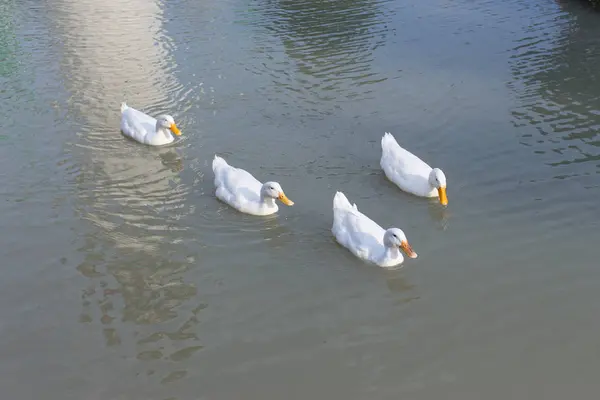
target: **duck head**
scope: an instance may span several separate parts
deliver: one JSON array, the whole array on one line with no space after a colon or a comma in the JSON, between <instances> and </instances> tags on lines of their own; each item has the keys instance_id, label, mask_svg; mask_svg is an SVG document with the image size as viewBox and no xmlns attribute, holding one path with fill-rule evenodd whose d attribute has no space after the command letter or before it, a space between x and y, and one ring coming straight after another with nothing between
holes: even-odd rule
<instances>
[{"instance_id":1,"label":"duck head","mask_svg":"<svg viewBox=\"0 0 600 400\"><path fill-rule=\"evenodd\" d=\"M439 198L440 203L445 206L449 203L448 202L446 191L446 179L445 175L442 170L438 168L434 168L430 173L428 180L430 185L434 188L436 188L438 192Z\"/></svg>"},{"instance_id":2,"label":"duck head","mask_svg":"<svg viewBox=\"0 0 600 400\"><path fill-rule=\"evenodd\" d=\"M267 182L262 185L261 191L261 195L265 198L279 199L284 205L291 206L295 203L289 199L285 194L279 183L275 182Z\"/></svg>"},{"instance_id":3,"label":"duck head","mask_svg":"<svg viewBox=\"0 0 600 400\"><path fill-rule=\"evenodd\" d=\"M156 127L156 131L165 130L165 131L169 131L178 136L182 135L176 124L172 116L168 115L162 115L157 118Z\"/></svg>"},{"instance_id":4,"label":"duck head","mask_svg":"<svg viewBox=\"0 0 600 400\"><path fill-rule=\"evenodd\" d=\"M396 247L403 251L408 257L413 258L417 258L417 254L412 248L408 242L406 236L402 230L398 228L391 228L385 231L383 240L385 247L392 248Z\"/></svg>"}]
</instances>

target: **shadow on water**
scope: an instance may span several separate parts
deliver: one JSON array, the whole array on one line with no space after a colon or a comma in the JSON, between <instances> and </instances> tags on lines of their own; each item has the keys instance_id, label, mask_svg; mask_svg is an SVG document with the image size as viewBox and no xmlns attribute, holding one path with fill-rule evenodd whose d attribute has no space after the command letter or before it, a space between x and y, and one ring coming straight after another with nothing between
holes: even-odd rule
<instances>
[{"instance_id":1,"label":"shadow on water","mask_svg":"<svg viewBox=\"0 0 600 400\"><path fill-rule=\"evenodd\" d=\"M600 26L598 14L575 2L559 2L560 12L551 13L532 22L523 38L516 43L511 60L511 67L514 79L510 86L519 94L520 106L512 111L514 126L526 128L521 143L532 148L535 153L548 157L548 166L561 167L554 178L562 178L600 173L600 141L598 135L600 131L600 92L597 87L600 75L597 67L600 61Z\"/></svg>"},{"instance_id":2,"label":"shadow on water","mask_svg":"<svg viewBox=\"0 0 600 400\"><path fill-rule=\"evenodd\" d=\"M408 303L420 298L419 294L413 294L415 287L415 285L409 282L404 275L405 273L404 268L397 268L395 269L387 269L383 270L383 275L388 289L392 292L400 295L397 299L397 303Z\"/></svg>"},{"instance_id":3,"label":"shadow on water","mask_svg":"<svg viewBox=\"0 0 600 400\"><path fill-rule=\"evenodd\" d=\"M439 203L436 198L435 200L428 200L428 212L432 220L437 222L439 229L443 230L447 230L449 227L449 222L451 215L451 211L446 207L440 207Z\"/></svg>"},{"instance_id":4,"label":"shadow on water","mask_svg":"<svg viewBox=\"0 0 600 400\"><path fill-rule=\"evenodd\" d=\"M169 150L165 151L161 151L158 155L160 158L162 165L170 169L172 173L183 171L184 167L184 161L182 156L175 151Z\"/></svg>"},{"instance_id":5,"label":"shadow on water","mask_svg":"<svg viewBox=\"0 0 600 400\"><path fill-rule=\"evenodd\" d=\"M384 45L388 31L386 23L388 18L383 9L384 1L376 0L342 1L290 0L269 0L255 6L252 12L260 14L260 23L253 22L260 29L265 29L280 40L287 57L281 58L270 48L261 48L269 60L267 68L279 93L287 94L290 103L299 98L306 102L306 110L310 116L333 113L332 101L354 100L374 97L373 84L385 81L385 77L373 69L374 51L379 47Z\"/></svg>"}]
</instances>

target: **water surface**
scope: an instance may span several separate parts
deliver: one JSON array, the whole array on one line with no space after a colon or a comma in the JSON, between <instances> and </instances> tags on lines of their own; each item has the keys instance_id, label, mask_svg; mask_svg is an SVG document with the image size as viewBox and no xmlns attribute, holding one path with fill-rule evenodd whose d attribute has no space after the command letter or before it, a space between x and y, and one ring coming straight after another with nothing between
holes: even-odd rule
<instances>
[{"instance_id":1,"label":"water surface","mask_svg":"<svg viewBox=\"0 0 600 400\"><path fill-rule=\"evenodd\" d=\"M591 398L599 391L598 263L595 248L599 240L600 130L600 16L578 3L545 0L404 2L388 0L328 1L176 1L7 0L0 4L0 172L4 181L0 192L2 277L0 287L0 386L7 398L90 399L398 399L538 399ZM331 238L331 201L336 190L341 190L367 214L384 225L402 227L420 257L390 271L362 264ZM268 218L241 215L215 199L210 163L216 152L264 180L277 179L296 205ZM379 167L380 139L385 131L448 175L449 208L403 193L385 179ZM152 114L171 112L184 132L183 140L166 148L150 148L131 142L118 133L120 101Z\"/></svg>"}]
</instances>

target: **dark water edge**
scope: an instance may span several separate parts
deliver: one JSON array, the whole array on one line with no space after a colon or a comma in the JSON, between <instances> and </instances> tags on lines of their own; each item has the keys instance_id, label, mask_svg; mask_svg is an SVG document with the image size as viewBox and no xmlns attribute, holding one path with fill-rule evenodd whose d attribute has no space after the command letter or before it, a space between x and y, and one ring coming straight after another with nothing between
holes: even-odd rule
<instances>
[{"instance_id":1,"label":"dark water edge","mask_svg":"<svg viewBox=\"0 0 600 400\"><path fill-rule=\"evenodd\" d=\"M575 1L589 6L593 9L596 10L600 9L600 0L577 0ZM564 0L560 0L559 2L564 2Z\"/></svg>"}]
</instances>

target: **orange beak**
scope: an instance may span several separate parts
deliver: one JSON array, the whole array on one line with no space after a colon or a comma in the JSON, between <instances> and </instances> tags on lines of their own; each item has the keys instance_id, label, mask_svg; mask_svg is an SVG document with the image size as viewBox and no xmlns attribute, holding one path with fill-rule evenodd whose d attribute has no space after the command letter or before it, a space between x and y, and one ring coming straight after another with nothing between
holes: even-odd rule
<instances>
[{"instance_id":1,"label":"orange beak","mask_svg":"<svg viewBox=\"0 0 600 400\"><path fill-rule=\"evenodd\" d=\"M175 135L180 136L181 134L180 130L178 128L174 122L172 125L171 123L170 129Z\"/></svg>"},{"instance_id":2,"label":"orange beak","mask_svg":"<svg viewBox=\"0 0 600 400\"><path fill-rule=\"evenodd\" d=\"M277 198L283 203L288 206L290 206L294 205L294 202L289 199L282 191Z\"/></svg>"},{"instance_id":3,"label":"orange beak","mask_svg":"<svg viewBox=\"0 0 600 400\"><path fill-rule=\"evenodd\" d=\"M407 241L402 241L404 242L401 242L400 248L404 251L407 256L411 258L417 258L417 253L415 252Z\"/></svg>"},{"instance_id":4,"label":"orange beak","mask_svg":"<svg viewBox=\"0 0 600 400\"><path fill-rule=\"evenodd\" d=\"M448 201L445 187L440 187L439 189L438 187L439 200L442 205L446 206L448 203Z\"/></svg>"}]
</instances>

